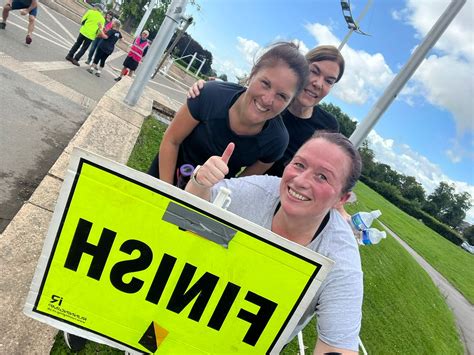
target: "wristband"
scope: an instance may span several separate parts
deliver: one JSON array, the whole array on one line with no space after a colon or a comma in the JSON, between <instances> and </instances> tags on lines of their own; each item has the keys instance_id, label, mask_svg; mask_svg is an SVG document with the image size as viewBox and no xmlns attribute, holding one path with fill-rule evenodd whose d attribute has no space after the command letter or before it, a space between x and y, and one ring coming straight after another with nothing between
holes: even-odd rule
<instances>
[{"instance_id":1,"label":"wristband","mask_svg":"<svg viewBox=\"0 0 474 355\"><path fill-rule=\"evenodd\" d=\"M199 182L196 178L196 176L198 172L201 167L201 165L198 165L194 170L191 176L191 181L196 184L196 185L202 187L206 187L207 189L207 186Z\"/></svg>"}]
</instances>

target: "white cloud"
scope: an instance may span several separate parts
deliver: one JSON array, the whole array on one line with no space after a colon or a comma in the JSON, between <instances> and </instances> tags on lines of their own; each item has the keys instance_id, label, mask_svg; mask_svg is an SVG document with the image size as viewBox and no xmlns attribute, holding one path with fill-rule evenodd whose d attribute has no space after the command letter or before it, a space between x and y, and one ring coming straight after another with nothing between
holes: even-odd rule
<instances>
[{"instance_id":1,"label":"white cloud","mask_svg":"<svg viewBox=\"0 0 474 355\"><path fill-rule=\"evenodd\" d=\"M410 84L417 88L413 91L424 96L427 101L441 109L445 109L452 113L457 126L458 136L462 136L466 132L474 132L473 114L474 110L474 104L472 99L474 95L474 32L472 25L474 21L474 1L467 1L461 11L449 26L434 47L438 52L429 56L416 71ZM449 1L408 0L406 8L393 14L394 18L404 21L415 29L417 38L422 39L428 32L439 18L448 5ZM448 156L455 159L452 152L448 152Z\"/></svg>"},{"instance_id":2,"label":"white cloud","mask_svg":"<svg viewBox=\"0 0 474 355\"><path fill-rule=\"evenodd\" d=\"M242 55L243 55L245 60L249 65L253 65L254 62L256 58L257 54L261 49L261 46L256 42L252 40L246 39L239 36L238 38L237 36L238 45L237 43L237 48Z\"/></svg>"},{"instance_id":3,"label":"white cloud","mask_svg":"<svg viewBox=\"0 0 474 355\"><path fill-rule=\"evenodd\" d=\"M474 62L474 52L473 29L472 25L474 18L474 1L468 0L459 13L436 44L435 48L454 56L465 59L470 62ZM447 7L451 1L413 0L408 0L406 8L403 10L404 20L412 26L417 32L417 37L421 38L425 36Z\"/></svg>"},{"instance_id":4,"label":"white cloud","mask_svg":"<svg viewBox=\"0 0 474 355\"><path fill-rule=\"evenodd\" d=\"M331 94L348 103L363 104L369 100L374 98L387 86L394 76L394 74L386 63L383 55L379 53L371 54L362 50L354 50L347 44L343 47L342 51L346 64L344 75L341 80L334 88ZM337 37L333 35L330 28L318 23L306 25L307 30L310 32L319 44L330 44L335 46L339 45L340 41Z\"/></svg>"},{"instance_id":5,"label":"white cloud","mask_svg":"<svg viewBox=\"0 0 474 355\"><path fill-rule=\"evenodd\" d=\"M412 150L411 147L405 144L397 144L393 139L385 139L372 130L368 136L369 147L373 150L377 161L382 162L390 166L396 171L405 175L415 177L417 181L421 183L428 195L432 193L442 180L455 186L456 193L467 192L474 198L474 186L462 181L455 181L451 179L443 173L438 165L432 163L424 156ZM466 214L466 220L474 225L474 206Z\"/></svg>"}]
</instances>

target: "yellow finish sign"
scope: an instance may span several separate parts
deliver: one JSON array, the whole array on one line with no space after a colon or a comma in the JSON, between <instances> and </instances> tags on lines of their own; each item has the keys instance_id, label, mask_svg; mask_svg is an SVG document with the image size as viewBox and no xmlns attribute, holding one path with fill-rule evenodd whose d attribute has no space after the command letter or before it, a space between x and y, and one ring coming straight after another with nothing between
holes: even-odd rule
<instances>
[{"instance_id":1,"label":"yellow finish sign","mask_svg":"<svg viewBox=\"0 0 474 355\"><path fill-rule=\"evenodd\" d=\"M315 293L331 263L328 259L289 242L258 226L162 182L123 166L85 152L75 151L57 205L25 309L28 315L64 330L117 347L146 353L171 354L276 353L280 351L309 300Z\"/></svg>"}]
</instances>

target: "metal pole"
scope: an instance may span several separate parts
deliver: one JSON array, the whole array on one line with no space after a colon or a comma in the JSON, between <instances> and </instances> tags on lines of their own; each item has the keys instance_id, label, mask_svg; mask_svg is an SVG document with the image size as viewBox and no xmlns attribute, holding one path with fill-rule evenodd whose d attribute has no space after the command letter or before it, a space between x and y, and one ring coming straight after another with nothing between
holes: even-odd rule
<instances>
[{"instance_id":1,"label":"metal pole","mask_svg":"<svg viewBox=\"0 0 474 355\"><path fill-rule=\"evenodd\" d=\"M150 2L148 5L148 7L139 24L135 32L135 36L137 36L141 34L152 11L155 7L158 1L160 0L150 0Z\"/></svg>"},{"instance_id":2,"label":"metal pole","mask_svg":"<svg viewBox=\"0 0 474 355\"><path fill-rule=\"evenodd\" d=\"M368 0L363 10L359 16L356 21L356 27L360 23L365 16L369 9L371 5L373 0ZM343 40L340 44L338 48L339 52L342 49L347 42L354 31L354 29L351 29L346 35Z\"/></svg>"},{"instance_id":3,"label":"metal pole","mask_svg":"<svg viewBox=\"0 0 474 355\"><path fill-rule=\"evenodd\" d=\"M168 57L176 46L179 41L182 37L185 32L190 25L192 23L193 19L192 17L188 17L185 21L183 28L179 30L179 32L176 36L175 40L164 54L152 77L153 79L159 71L162 66L167 59Z\"/></svg>"},{"instance_id":4,"label":"metal pole","mask_svg":"<svg viewBox=\"0 0 474 355\"><path fill-rule=\"evenodd\" d=\"M165 50L167 45L171 39L174 32L182 19L188 0L173 0L169 6L163 22L148 52L146 59L142 65L124 100L127 105L134 106L137 102L139 97L142 93L146 84L150 79L157 65Z\"/></svg>"},{"instance_id":5,"label":"metal pole","mask_svg":"<svg viewBox=\"0 0 474 355\"><path fill-rule=\"evenodd\" d=\"M350 139L355 146L359 147L377 122L416 70L423 60L428 52L434 45L465 4L466 0L453 0L431 29L421 44L417 48L403 68L392 81L366 117L357 127L351 136Z\"/></svg>"},{"instance_id":6,"label":"metal pole","mask_svg":"<svg viewBox=\"0 0 474 355\"><path fill-rule=\"evenodd\" d=\"M189 71L192 64L196 58L197 52L195 52L192 57L186 69L188 71Z\"/></svg>"},{"instance_id":7,"label":"metal pole","mask_svg":"<svg viewBox=\"0 0 474 355\"><path fill-rule=\"evenodd\" d=\"M202 61L201 59L201 64L198 69L196 73L196 75L200 75L199 74L206 61L206 59L205 57Z\"/></svg>"}]
</instances>

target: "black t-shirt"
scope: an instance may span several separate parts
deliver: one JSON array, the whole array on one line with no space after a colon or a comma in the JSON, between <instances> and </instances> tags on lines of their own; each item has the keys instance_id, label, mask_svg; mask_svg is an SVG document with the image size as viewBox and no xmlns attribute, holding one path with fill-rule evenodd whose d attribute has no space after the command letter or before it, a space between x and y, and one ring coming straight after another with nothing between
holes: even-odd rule
<instances>
[{"instance_id":1,"label":"black t-shirt","mask_svg":"<svg viewBox=\"0 0 474 355\"><path fill-rule=\"evenodd\" d=\"M109 29L105 34L109 37L107 38L102 40L99 46L100 49L104 52L108 54L109 54L113 53L115 45L118 40L122 38L122 36L120 32L114 29Z\"/></svg>"},{"instance_id":2,"label":"black t-shirt","mask_svg":"<svg viewBox=\"0 0 474 355\"><path fill-rule=\"evenodd\" d=\"M191 116L200 122L180 146L177 163L177 167L187 163L194 166L201 165L210 157L214 155L221 155L230 142L235 142L235 149L228 164L229 170L227 178L234 177L243 167L250 166L258 160L267 163L276 161L282 157L288 143L288 133L280 117L274 118L266 122L261 132L255 135L244 136L236 134L231 130L229 120L229 110L232 105L246 89L240 85L224 82L213 81L205 84L198 98L186 100Z\"/></svg>"},{"instance_id":3,"label":"black t-shirt","mask_svg":"<svg viewBox=\"0 0 474 355\"><path fill-rule=\"evenodd\" d=\"M289 141L288 146L282 158L277 161L265 174L281 177L286 164L291 160L297 151L313 134L317 130L326 130L335 132L339 132L339 125L335 117L331 114L325 111L318 106L314 106L312 117L305 119L294 116L288 109L283 112L281 116L289 134Z\"/></svg>"}]
</instances>

